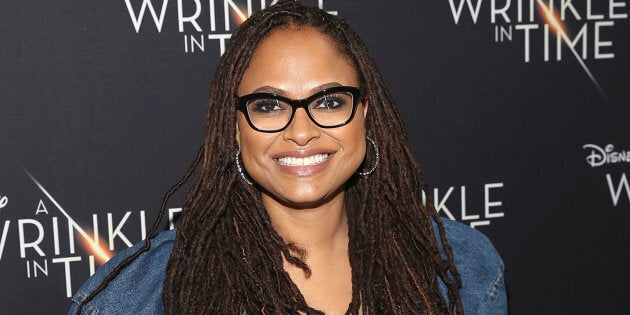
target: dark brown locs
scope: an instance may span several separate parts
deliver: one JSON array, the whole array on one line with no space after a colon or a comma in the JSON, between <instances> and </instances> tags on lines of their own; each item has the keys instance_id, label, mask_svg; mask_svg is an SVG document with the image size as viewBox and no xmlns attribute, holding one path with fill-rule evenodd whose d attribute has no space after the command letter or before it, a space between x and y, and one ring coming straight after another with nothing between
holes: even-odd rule
<instances>
[{"instance_id":1,"label":"dark brown locs","mask_svg":"<svg viewBox=\"0 0 630 315\"><path fill-rule=\"evenodd\" d=\"M352 300L346 314L464 314L459 292L461 280L454 263L452 251L446 240L444 228L433 205L424 177L407 144L406 130L398 109L380 73L362 41L345 21L315 8L308 7L291 0L282 1L251 16L233 35L212 79L206 117L206 131L199 155L175 189L179 188L197 168L199 172L185 199L173 249L168 264L163 291L163 303L167 314L268 314L324 314L309 305L283 268L283 257L309 275L310 269L291 244L286 244L273 228L269 217L263 206L258 188L240 181L234 162L236 149L235 133L236 109L235 93L258 43L274 30L292 28L313 28L327 36L338 45L341 52L352 60L356 67L364 100L369 106L366 122L366 132L379 145L381 158L378 168L369 176L351 178L347 184L346 202L349 230L349 254L352 271ZM127 265L150 246L149 236L146 245L136 254L119 265L97 290L100 291ZM165 197L158 220L148 235L154 235L172 190ZM440 294L437 281L438 276L447 286L447 301ZM426 209L421 200L422 190L428 197ZM364 164L370 166L372 156L368 153ZM435 236L433 221L438 230L439 240ZM95 292L85 300L90 300L99 292Z\"/></svg>"}]
</instances>

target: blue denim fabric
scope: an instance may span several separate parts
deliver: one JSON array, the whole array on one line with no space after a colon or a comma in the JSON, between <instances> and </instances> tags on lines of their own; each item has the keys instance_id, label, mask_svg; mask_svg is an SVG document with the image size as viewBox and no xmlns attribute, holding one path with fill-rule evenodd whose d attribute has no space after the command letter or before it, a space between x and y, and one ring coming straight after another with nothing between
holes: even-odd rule
<instances>
[{"instance_id":1,"label":"blue denim fabric","mask_svg":"<svg viewBox=\"0 0 630 315\"><path fill-rule=\"evenodd\" d=\"M162 289L166 271L166 266L172 249L175 236L175 229L158 234L152 241L151 249L141 255L125 268L120 273L113 281L91 301L83 306L82 314L163 314ZM94 275L88 279L73 297L73 302L68 314L76 314L79 303L98 287L102 281L119 263L142 247L144 241L117 254L104 265L98 269Z\"/></svg>"},{"instance_id":2,"label":"blue denim fabric","mask_svg":"<svg viewBox=\"0 0 630 315\"><path fill-rule=\"evenodd\" d=\"M478 231L458 222L442 218L448 242L452 249L456 266L461 277L462 283L460 291L461 300L464 307L464 314L492 314L502 315L507 314L507 297L504 282L504 265L499 255L487 237ZM438 279L442 295L446 298L446 288L443 282Z\"/></svg>"},{"instance_id":3,"label":"blue denim fabric","mask_svg":"<svg viewBox=\"0 0 630 315\"><path fill-rule=\"evenodd\" d=\"M455 262L462 279L462 285L460 293L465 315L483 314L507 314L507 300L503 277L503 263L489 240L481 233L463 224L443 218L447 239L454 253ZM172 230L158 234L152 241L152 248L140 256L130 265L125 268L101 293L83 307L82 314L164 314L161 298L167 263L173 246L176 231ZM84 300L123 259L137 251L141 243L118 254L98 270L79 290L74 296L69 314L75 314L79 303ZM441 294L446 297L446 286L439 280Z\"/></svg>"}]
</instances>

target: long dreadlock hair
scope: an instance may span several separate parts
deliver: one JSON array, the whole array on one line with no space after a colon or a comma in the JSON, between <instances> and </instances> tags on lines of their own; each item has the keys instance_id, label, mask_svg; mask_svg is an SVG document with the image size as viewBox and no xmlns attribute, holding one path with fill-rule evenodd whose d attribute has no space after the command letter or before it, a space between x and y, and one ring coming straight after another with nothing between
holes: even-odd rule
<instances>
[{"instance_id":1,"label":"long dreadlock hair","mask_svg":"<svg viewBox=\"0 0 630 315\"><path fill-rule=\"evenodd\" d=\"M380 163L371 175L363 177L355 176L348 181L345 194L349 234L349 256L352 273L352 298L347 314L413 313L418 314L463 314L459 291L461 283L442 224L433 205L422 171L417 165L408 146L406 132L400 113L374 62L360 38L345 21L315 8L301 5L292 0L281 0L276 4L251 16L232 36L229 45L219 61L212 82L206 117L206 130L199 154L183 178L165 197L158 217L143 248L123 262L84 303L90 300L126 265L150 247L150 239L155 233L165 210L166 200L199 168L199 173L185 198L163 289L164 310L170 314L216 313L227 314L259 313L264 314L323 314L309 305L283 268L283 259L309 273L309 267L274 229L263 205L259 189L240 180L235 164L236 90L259 42L274 30L285 28L312 28L328 36L356 67L363 99L371 106L365 121L367 134L380 146ZM438 276L448 288L446 300L440 293L437 281ZM364 163L368 167L374 163L374 155L368 151ZM423 190L428 200L426 208L420 199ZM433 226L438 228L437 239Z\"/></svg>"}]
</instances>

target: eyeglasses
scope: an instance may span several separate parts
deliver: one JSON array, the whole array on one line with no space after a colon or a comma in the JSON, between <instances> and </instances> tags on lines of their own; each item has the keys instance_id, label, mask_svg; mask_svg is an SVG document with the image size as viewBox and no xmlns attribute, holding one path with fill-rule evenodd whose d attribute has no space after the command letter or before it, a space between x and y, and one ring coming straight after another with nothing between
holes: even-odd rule
<instances>
[{"instance_id":1,"label":"eyeglasses","mask_svg":"<svg viewBox=\"0 0 630 315\"><path fill-rule=\"evenodd\" d=\"M298 108L303 108L311 120L318 126L324 128L333 128L345 125L351 121L354 115L360 96L360 88L345 86L339 86L326 89L316 93L307 98L299 100L294 100L272 93L255 93L237 97L238 107L245 115L248 122L253 129L262 132L278 132L284 130L291 122Z\"/></svg>"}]
</instances>

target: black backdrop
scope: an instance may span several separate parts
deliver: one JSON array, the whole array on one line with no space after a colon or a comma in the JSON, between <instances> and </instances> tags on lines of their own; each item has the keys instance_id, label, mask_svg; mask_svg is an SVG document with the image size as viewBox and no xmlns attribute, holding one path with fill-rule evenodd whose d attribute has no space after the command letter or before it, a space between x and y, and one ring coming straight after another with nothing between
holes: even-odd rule
<instances>
[{"instance_id":1,"label":"black backdrop","mask_svg":"<svg viewBox=\"0 0 630 315\"><path fill-rule=\"evenodd\" d=\"M629 311L626 300L630 291L629 255L630 176L630 30L628 1L547 1L471 0L407 1L307 0L347 19L366 41L404 114L413 151L425 171L441 214L473 225L491 238L507 265L506 276L511 313L621 314ZM0 306L3 313L64 313L70 302L69 297L100 263L83 243L79 229L91 239L96 231L104 247L115 253L140 240L153 219L163 193L177 180L196 153L201 137L207 88L223 42L238 24L238 8L247 14L247 0L159 0L75 1L1 2L0 19L0 257ZM541 7L551 4L565 28L566 40L559 42ZM253 11L261 10L261 0L248 1ZM170 206L175 214L181 195Z\"/></svg>"}]
</instances>

